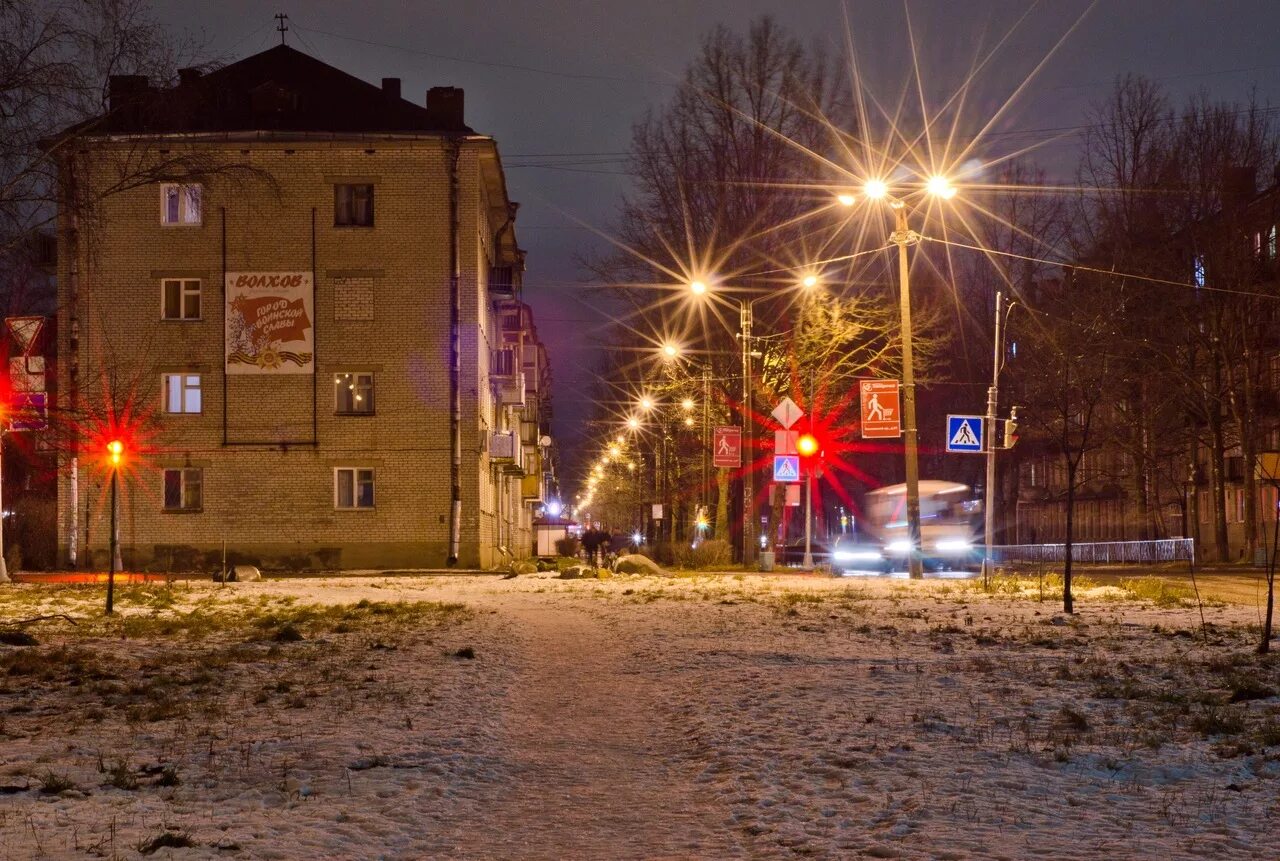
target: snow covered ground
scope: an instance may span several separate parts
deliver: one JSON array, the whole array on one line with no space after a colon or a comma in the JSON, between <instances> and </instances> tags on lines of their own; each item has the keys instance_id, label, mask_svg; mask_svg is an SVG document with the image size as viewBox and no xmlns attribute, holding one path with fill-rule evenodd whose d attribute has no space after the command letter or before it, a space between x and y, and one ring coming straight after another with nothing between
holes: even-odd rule
<instances>
[{"instance_id":1,"label":"snow covered ground","mask_svg":"<svg viewBox=\"0 0 1280 861\"><path fill-rule=\"evenodd\" d=\"M73 616L26 625L39 646L0 645L0 858L786 858L1280 858L1280 662L1253 656L1257 608L1226 605L1198 609L1158 595L1161 606L1110 586L1079 595L1079 614L1068 619L1032 585L1025 594L982 594L970 583L734 576L560 581L546 575L506 580L486 576L355 578L126 587L119 598L123 620L97 621L101 588L18 585L0 590L0 623L60 611Z\"/></svg>"}]
</instances>

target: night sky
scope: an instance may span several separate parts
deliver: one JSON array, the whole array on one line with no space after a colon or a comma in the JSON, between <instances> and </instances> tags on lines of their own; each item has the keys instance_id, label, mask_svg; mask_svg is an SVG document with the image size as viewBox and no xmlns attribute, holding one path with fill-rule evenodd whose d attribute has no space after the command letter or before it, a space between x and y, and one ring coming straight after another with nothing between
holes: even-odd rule
<instances>
[{"instance_id":1,"label":"night sky","mask_svg":"<svg viewBox=\"0 0 1280 861\"><path fill-rule=\"evenodd\" d=\"M846 8L864 75L876 92L893 98L910 79L910 49L902 3L814 0L593 0L589 2L400 2L376 0L265 4L256 0L171 0L154 4L163 23L205 41L207 53L228 62L277 44L275 12L290 15L289 44L370 82L398 75L406 98L421 102L428 86L453 85L465 88L467 123L499 141L512 197L522 203L516 234L529 256L524 290L552 359L557 434L563 448L575 445L590 407L587 395L598 347L591 337L602 316L585 302L579 258L606 248L594 230L607 231L628 184L625 160L632 124L646 109L663 105L706 31L722 22L743 30L749 19L768 12L802 38L819 40L842 54ZM989 158L1064 135L1034 156L1055 180L1071 180L1079 143L1074 133L1092 102L1106 96L1116 76L1130 71L1157 79L1176 103L1202 89L1215 100L1241 101L1255 85L1260 102L1280 102L1280 3L1275 0L1125 0L1026 2L936 0L909 4L928 98L949 97L981 44L991 46L1030 8L1030 13L973 86L966 114L974 133L1027 81L993 128L979 156Z\"/></svg>"}]
</instances>

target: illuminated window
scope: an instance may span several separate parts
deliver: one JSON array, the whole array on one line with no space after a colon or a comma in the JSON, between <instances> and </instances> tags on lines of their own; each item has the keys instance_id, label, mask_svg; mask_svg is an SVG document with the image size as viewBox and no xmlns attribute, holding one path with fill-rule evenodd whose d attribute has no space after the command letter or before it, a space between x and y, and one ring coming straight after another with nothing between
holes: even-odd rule
<instances>
[{"instance_id":1,"label":"illuminated window","mask_svg":"<svg viewBox=\"0 0 1280 861\"><path fill-rule=\"evenodd\" d=\"M335 413L350 415L374 414L374 385L372 373L340 373L335 375Z\"/></svg>"},{"instance_id":2,"label":"illuminated window","mask_svg":"<svg viewBox=\"0 0 1280 861\"><path fill-rule=\"evenodd\" d=\"M162 293L162 318L166 320L199 320L201 316L201 282L197 279L165 279L161 281Z\"/></svg>"},{"instance_id":3,"label":"illuminated window","mask_svg":"<svg viewBox=\"0 0 1280 861\"><path fill-rule=\"evenodd\" d=\"M374 505L374 470L370 468L335 468L335 508L340 509L372 509Z\"/></svg>"},{"instance_id":4,"label":"illuminated window","mask_svg":"<svg viewBox=\"0 0 1280 861\"><path fill-rule=\"evenodd\" d=\"M1266 232L1266 252L1268 259L1275 260L1277 255L1277 225L1272 225Z\"/></svg>"},{"instance_id":5,"label":"illuminated window","mask_svg":"<svg viewBox=\"0 0 1280 861\"><path fill-rule=\"evenodd\" d=\"M1205 261L1203 255L1196 255L1193 259L1193 282L1197 288L1204 287L1206 282L1206 272Z\"/></svg>"},{"instance_id":6,"label":"illuminated window","mask_svg":"<svg viewBox=\"0 0 1280 861\"><path fill-rule=\"evenodd\" d=\"M164 509L168 511L202 511L202 487L203 483L202 468L174 468L164 470Z\"/></svg>"},{"instance_id":7,"label":"illuminated window","mask_svg":"<svg viewBox=\"0 0 1280 861\"><path fill-rule=\"evenodd\" d=\"M202 220L202 186L198 184L161 183L161 223L165 225L200 225Z\"/></svg>"},{"instance_id":8,"label":"illuminated window","mask_svg":"<svg viewBox=\"0 0 1280 861\"><path fill-rule=\"evenodd\" d=\"M372 184L335 184L335 207L334 222L335 226L374 226L374 188Z\"/></svg>"},{"instance_id":9,"label":"illuminated window","mask_svg":"<svg viewBox=\"0 0 1280 861\"><path fill-rule=\"evenodd\" d=\"M164 403L164 412L172 414L198 414L202 412L201 384L200 374L181 373L163 375Z\"/></svg>"}]
</instances>

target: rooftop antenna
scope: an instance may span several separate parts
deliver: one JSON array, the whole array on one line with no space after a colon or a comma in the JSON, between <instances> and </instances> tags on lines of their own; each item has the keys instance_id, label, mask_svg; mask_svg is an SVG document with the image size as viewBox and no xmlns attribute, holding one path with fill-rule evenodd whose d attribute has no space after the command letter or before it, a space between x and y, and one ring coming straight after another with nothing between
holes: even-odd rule
<instances>
[{"instance_id":1,"label":"rooftop antenna","mask_svg":"<svg viewBox=\"0 0 1280 861\"><path fill-rule=\"evenodd\" d=\"M286 33L289 29L287 25L288 15L283 13L277 13L274 17L278 22L276 29L280 33L281 45L284 45L286 41Z\"/></svg>"}]
</instances>

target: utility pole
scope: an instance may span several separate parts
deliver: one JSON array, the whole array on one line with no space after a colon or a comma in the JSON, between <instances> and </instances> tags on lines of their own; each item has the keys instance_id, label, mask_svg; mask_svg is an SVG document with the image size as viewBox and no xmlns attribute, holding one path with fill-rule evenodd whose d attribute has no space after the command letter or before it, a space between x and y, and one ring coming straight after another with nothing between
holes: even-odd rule
<instances>
[{"instance_id":1,"label":"utility pole","mask_svg":"<svg viewBox=\"0 0 1280 861\"><path fill-rule=\"evenodd\" d=\"M895 213L895 230L889 238L898 246L900 298L900 309L903 345L903 399L905 471L909 576L913 579L923 578L919 489L918 450L918 435L916 414L909 276L907 247L920 242L920 236L908 226L905 206L902 201L895 200L890 203Z\"/></svg>"},{"instance_id":2,"label":"utility pole","mask_svg":"<svg viewBox=\"0 0 1280 861\"><path fill-rule=\"evenodd\" d=\"M994 518L996 467L996 424L999 377L1003 355L1002 327L1003 321L1002 307L1004 295L998 290L996 296L993 347L993 364L992 383L988 390L985 439L987 449L984 509L984 545L983 576L984 588L988 583L993 563L992 550L994 539Z\"/></svg>"}]
</instances>

